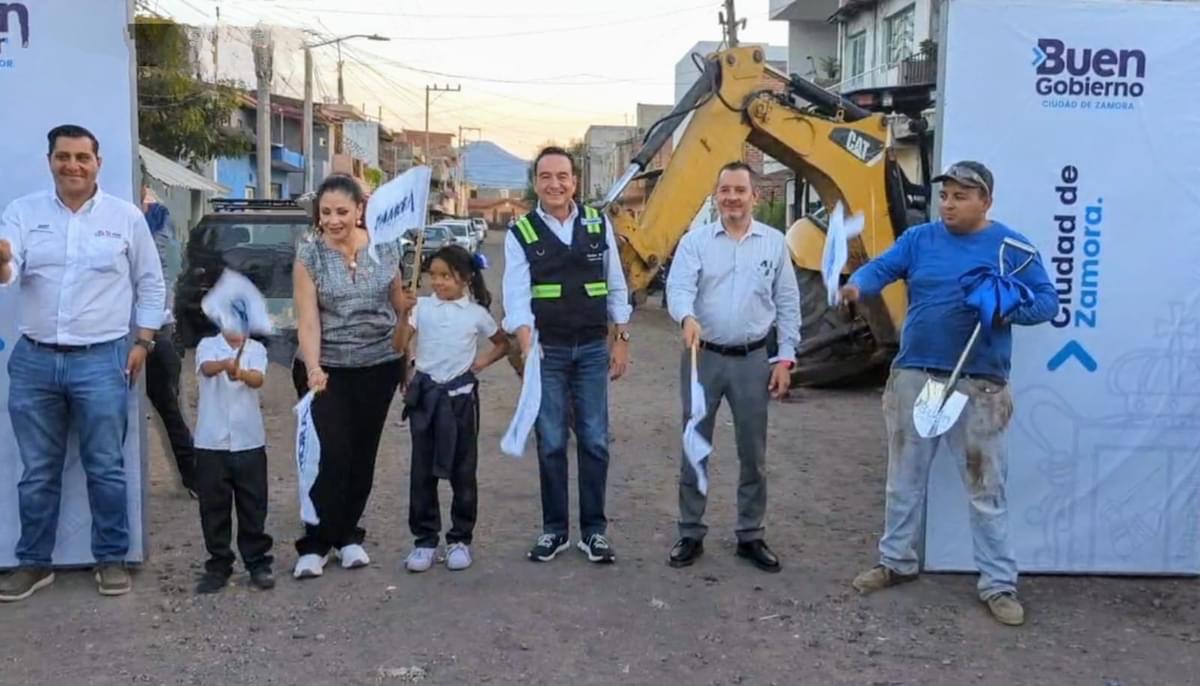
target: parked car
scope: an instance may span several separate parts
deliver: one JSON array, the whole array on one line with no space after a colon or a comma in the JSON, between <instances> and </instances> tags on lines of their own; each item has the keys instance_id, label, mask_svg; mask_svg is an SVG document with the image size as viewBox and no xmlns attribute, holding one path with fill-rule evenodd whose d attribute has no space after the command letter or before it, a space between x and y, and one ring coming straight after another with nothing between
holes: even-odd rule
<instances>
[{"instance_id":1,"label":"parked car","mask_svg":"<svg viewBox=\"0 0 1200 686\"><path fill-rule=\"evenodd\" d=\"M176 286L175 311L177 340L183 347L195 347L201 338L217 333L216 328L202 312L201 301L227 267L233 269L248 277L263 294L284 345L268 340L268 349L273 360L289 365L288 341L294 338L295 320L292 299L292 270L298 243L313 238L311 216L296 202L279 200L214 200L212 209L191 231L184 255L181 273Z\"/></svg>"},{"instance_id":2,"label":"parked car","mask_svg":"<svg viewBox=\"0 0 1200 686\"><path fill-rule=\"evenodd\" d=\"M455 242L449 228L442 225L432 225L424 228L424 237L422 245L421 272L428 271L428 262L432 254L444 247ZM404 238L410 242L403 254L402 258L405 269L411 269L414 261L417 236L416 229L406 232Z\"/></svg>"},{"instance_id":3,"label":"parked car","mask_svg":"<svg viewBox=\"0 0 1200 686\"><path fill-rule=\"evenodd\" d=\"M476 252L480 242L470 220L444 220L434 225L437 226L443 226L449 229L456 243L468 250L472 254Z\"/></svg>"},{"instance_id":4,"label":"parked car","mask_svg":"<svg viewBox=\"0 0 1200 686\"><path fill-rule=\"evenodd\" d=\"M473 217L471 222L480 237L480 244L486 239L488 232L488 224L486 220L480 217Z\"/></svg>"}]
</instances>

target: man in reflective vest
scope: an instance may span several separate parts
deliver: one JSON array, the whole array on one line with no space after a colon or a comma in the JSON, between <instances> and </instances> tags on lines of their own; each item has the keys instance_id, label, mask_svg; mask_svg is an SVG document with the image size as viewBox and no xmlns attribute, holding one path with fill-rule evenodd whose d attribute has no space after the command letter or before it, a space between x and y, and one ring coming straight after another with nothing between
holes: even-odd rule
<instances>
[{"instance_id":1,"label":"man in reflective vest","mask_svg":"<svg viewBox=\"0 0 1200 686\"><path fill-rule=\"evenodd\" d=\"M504 329L517 337L523 357L530 352L535 327L543 353L541 361L542 395L536 426L543 519L543 530L528 556L535 562L548 562L569 546L567 437L568 401L572 402L573 429L578 446L580 548L593 563L612 563L615 557L607 536L607 521L604 508L608 465L608 380L622 377L628 364L628 322L632 310L611 226L597 210L574 203L577 182L574 161L567 151L552 146L540 152L534 163L537 208L510 225L505 241L505 269L503 283ZM615 335L609 336L609 323L615 324Z\"/></svg>"}]
</instances>

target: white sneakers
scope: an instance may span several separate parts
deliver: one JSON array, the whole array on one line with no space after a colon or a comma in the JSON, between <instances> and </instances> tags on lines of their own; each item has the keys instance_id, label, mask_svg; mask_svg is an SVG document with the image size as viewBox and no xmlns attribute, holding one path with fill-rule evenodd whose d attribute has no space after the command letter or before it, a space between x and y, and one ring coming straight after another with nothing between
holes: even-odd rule
<instances>
[{"instance_id":1,"label":"white sneakers","mask_svg":"<svg viewBox=\"0 0 1200 686\"><path fill-rule=\"evenodd\" d=\"M405 568L410 572L418 573L426 571L430 569L435 561L437 549L425 547L415 547L408 556L405 562Z\"/></svg>"},{"instance_id":2,"label":"white sneakers","mask_svg":"<svg viewBox=\"0 0 1200 686\"><path fill-rule=\"evenodd\" d=\"M405 562L405 567L408 571L416 573L427 571L438 561L436 548L422 547L416 547L410 553ZM453 543L448 546L445 560L447 568L452 571L459 571L467 569L472 563L471 553L468 545L461 543Z\"/></svg>"},{"instance_id":3,"label":"white sneakers","mask_svg":"<svg viewBox=\"0 0 1200 686\"><path fill-rule=\"evenodd\" d=\"M472 562L469 546L462 543L454 543L449 545L447 550L446 563L448 569L452 571L457 571L464 570L471 566Z\"/></svg>"},{"instance_id":4,"label":"white sneakers","mask_svg":"<svg viewBox=\"0 0 1200 686\"><path fill-rule=\"evenodd\" d=\"M308 579L322 576L324 568L332 555L339 559L343 568L348 569L357 569L369 565L370 560L364 548L357 544L352 544L323 555L309 554L301 556L297 561L292 575L297 579Z\"/></svg>"},{"instance_id":5,"label":"white sneakers","mask_svg":"<svg viewBox=\"0 0 1200 686\"><path fill-rule=\"evenodd\" d=\"M336 551L337 557L341 560L341 564L344 569L356 569L365 567L370 564L370 559L365 550L360 544L350 544Z\"/></svg>"},{"instance_id":6,"label":"white sneakers","mask_svg":"<svg viewBox=\"0 0 1200 686\"><path fill-rule=\"evenodd\" d=\"M356 569L365 567L370 564L370 559L362 545L353 544L333 551L325 556L310 554L301 556L297 561L293 574L296 579L308 579L322 576L324 568L332 555L338 558L345 569ZM408 571L416 573L427 571L438 561L437 548L415 547L406 558L404 565ZM448 569L452 571L462 571L472 566L472 558L469 546L462 543L454 543L447 547L445 562Z\"/></svg>"},{"instance_id":7,"label":"white sneakers","mask_svg":"<svg viewBox=\"0 0 1200 686\"><path fill-rule=\"evenodd\" d=\"M294 569L293 576L297 579L305 579L319 577L323 575L323 569L329 558L328 554L325 555L307 554L302 556L298 559Z\"/></svg>"}]
</instances>

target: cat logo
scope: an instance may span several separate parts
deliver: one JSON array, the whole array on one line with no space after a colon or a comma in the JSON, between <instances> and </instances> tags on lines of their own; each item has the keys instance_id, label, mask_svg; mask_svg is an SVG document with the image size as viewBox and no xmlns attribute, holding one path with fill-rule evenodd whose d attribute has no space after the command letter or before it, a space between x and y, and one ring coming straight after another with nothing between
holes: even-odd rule
<instances>
[{"instance_id":1,"label":"cat logo","mask_svg":"<svg viewBox=\"0 0 1200 686\"><path fill-rule=\"evenodd\" d=\"M871 136L849 128L835 128L831 134L831 139L850 154L860 161L870 166L874 165L880 158L885 146L883 142Z\"/></svg>"}]
</instances>

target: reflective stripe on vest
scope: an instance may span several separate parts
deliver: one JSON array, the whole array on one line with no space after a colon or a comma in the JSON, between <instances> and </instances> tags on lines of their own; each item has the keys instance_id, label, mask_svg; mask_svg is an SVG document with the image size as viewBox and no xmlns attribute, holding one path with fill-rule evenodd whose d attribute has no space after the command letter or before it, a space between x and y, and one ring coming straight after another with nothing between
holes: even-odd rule
<instances>
[{"instance_id":1,"label":"reflective stripe on vest","mask_svg":"<svg viewBox=\"0 0 1200 686\"><path fill-rule=\"evenodd\" d=\"M561 298L562 294L562 288L561 284L538 284L532 286L532 298L539 299L554 299Z\"/></svg>"},{"instance_id":2,"label":"reflective stripe on vest","mask_svg":"<svg viewBox=\"0 0 1200 686\"><path fill-rule=\"evenodd\" d=\"M594 208L589 206L584 206L585 222L588 234L599 234L603 232L604 225L603 220L600 215L599 211Z\"/></svg>"},{"instance_id":3,"label":"reflective stripe on vest","mask_svg":"<svg viewBox=\"0 0 1200 686\"><path fill-rule=\"evenodd\" d=\"M523 216L516 222L516 226L520 233L522 238L528 246L536 242L538 238L536 231L527 216Z\"/></svg>"},{"instance_id":4,"label":"reflective stripe on vest","mask_svg":"<svg viewBox=\"0 0 1200 686\"><path fill-rule=\"evenodd\" d=\"M590 282L585 284L585 289L588 296L595 297L605 296L608 295L608 286L606 282Z\"/></svg>"}]
</instances>

